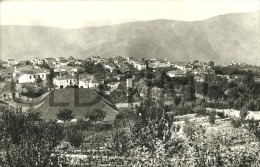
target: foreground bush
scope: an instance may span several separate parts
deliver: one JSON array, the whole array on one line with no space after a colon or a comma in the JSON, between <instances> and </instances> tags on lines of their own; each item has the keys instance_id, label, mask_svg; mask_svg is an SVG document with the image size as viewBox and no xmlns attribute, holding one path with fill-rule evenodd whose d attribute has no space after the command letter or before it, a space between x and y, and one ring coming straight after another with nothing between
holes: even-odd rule
<instances>
[{"instance_id":1,"label":"foreground bush","mask_svg":"<svg viewBox=\"0 0 260 167\"><path fill-rule=\"evenodd\" d=\"M57 157L53 156L52 155L54 149L63 139L64 135L62 127L54 122L47 122L39 120L39 113L30 110L25 112L20 109L5 108L1 107L0 110L1 115L0 116L0 147L3 154L0 158L0 166L11 167L19 167L42 166L57 166L58 164Z\"/></svg>"}]
</instances>

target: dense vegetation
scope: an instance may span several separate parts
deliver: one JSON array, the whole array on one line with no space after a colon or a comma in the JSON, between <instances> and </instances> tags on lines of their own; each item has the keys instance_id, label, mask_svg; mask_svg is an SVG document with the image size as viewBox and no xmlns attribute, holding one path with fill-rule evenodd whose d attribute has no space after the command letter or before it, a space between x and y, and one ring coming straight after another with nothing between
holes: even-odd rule
<instances>
[{"instance_id":1,"label":"dense vegetation","mask_svg":"<svg viewBox=\"0 0 260 167\"><path fill-rule=\"evenodd\" d=\"M250 166L259 166L260 132L259 121L245 119L248 113L246 109L241 110L240 118L230 120L230 127L223 129L215 128L216 111L209 112L205 111L205 107L202 100L201 105L196 104L194 111L198 118L207 116L210 123L210 130L201 123L197 123L192 120L185 119L184 123L179 122L179 110L191 110L194 108L185 106L192 105L188 100L184 106L176 107L176 112L170 112L170 108L161 101L154 103L149 97L143 100L139 107L134 107L133 110L124 110L119 112L112 127L108 127L104 124L96 123L104 119L105 113L100 109L96 108L87 112L84 120L80 120L76 123L69 122L73 117L71 110L67 109L62 110L57 113L57 117L67 123L63 126L54 122L41 120L40 114L32 110L25 112L19 109L15 110L10 108L1 107L0 137L1 142L1 166L57 166L57 164L84 165L109 164L131 166L135 165L140 166ZM69 158L69 154L78 154L78 158ZM80 150L79 154L72 150ZM79 156L84 154L84 158ZM67 155L63 155L64 151Z\"/></svg>"}]
</instances>

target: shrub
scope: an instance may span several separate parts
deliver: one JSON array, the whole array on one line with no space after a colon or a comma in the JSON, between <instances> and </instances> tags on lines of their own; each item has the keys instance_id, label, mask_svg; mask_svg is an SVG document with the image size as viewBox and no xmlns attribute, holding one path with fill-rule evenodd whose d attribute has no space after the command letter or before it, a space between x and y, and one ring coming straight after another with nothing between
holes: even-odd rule
<instances>
[{"instance_id":1,"label":"shrub","mask_svg":"<svg viewBox=\"0 0 260 167\"><path fill-rule=\"evenodd\" d=\"M237 128L241 127L242 123L240 119L231 118L230 121L231 125L235 128Z\"/></svg>"},{"instance_id":2,"label":"shrub","mask_svg":"<svg viewBox=\"0 0 260 167\"><path fill-rule=\"evenodd\" d=\"M68 140L72 146L76 147L77 148L80 146L83 141L83 136L81 131L79 130L71 129L68 134Z\"/></svg>"},{"instance_id":3,"label":"shrub","mask_svg":"<svg viewBox=\"0 0 260 167\"><path fill-rule=\"evenodd\" d=\"M204 107L196 107L195 106L194 111L196 114L196 116L202 116L206 115L206 108Z\"/></svg>"},{"instance_id":4,"label":"shrub","mask_svg":"<svg viewBox=\"0 0 260 167\"><path fill-rule=\"evenodd\" d=\"M215 123L216 116L215 118L216 114L216 111L214 110L210 112L208 118L209 121L211 125L214 125Z\"/></svg>"},{"instance_id":5,"label":"shrub","mask_svg":"<svg viewBox=\"0 0 260 167\"><path fill-rule=\"evenodd\" d=\"M241 119L241 120L245 120L245 119L249 113L247 109L248 108L243 107L243 109L241 110L239 114Z\"/></svg>"},{"instance_id":6,"label":"shrub","mask_svg":"<svg viewBox=\"0 0 260 167\"><path fill-rule=\"evenodd\" d=\"M185 133L188 138L192 138L194 134L196 129L195 128L195 124L193 122L185 121L185 124L183 128L183 132Z\"/></svg>"}]
</instances>

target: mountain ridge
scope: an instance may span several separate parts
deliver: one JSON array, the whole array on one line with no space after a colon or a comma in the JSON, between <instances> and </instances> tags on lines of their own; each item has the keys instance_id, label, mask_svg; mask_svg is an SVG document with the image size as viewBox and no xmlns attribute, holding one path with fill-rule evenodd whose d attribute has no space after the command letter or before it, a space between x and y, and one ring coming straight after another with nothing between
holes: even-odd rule
<instances>
[{"instance_id":1,"label":"mountain ridge","mask_svg":"<svg viewBox=\"0 0 260 167\"><path fill-rule=\"evenodd\" d=\"M242 13L234 13L217 16L204 20L191 22L161 19L149 21L139 21L113 25L109 25L97 27L86 27L74 29L69 29L54 27L30 26L18 26L14 25L6 26L1 26L1 59L4 60L8 58L22 59L36 57L66 57L73 56L79 58L85 58L89 56L96 55L104 57L113 57L119 55L125 57L131 56L135 57L154 58L165 58L172 61L185 61L197 59L203 61L208 61L212 60L218 63L229 62L227 61L243 62L253 64L260 61L259 46L259 10L258 12Z\"/></svg>"}]
</instances>

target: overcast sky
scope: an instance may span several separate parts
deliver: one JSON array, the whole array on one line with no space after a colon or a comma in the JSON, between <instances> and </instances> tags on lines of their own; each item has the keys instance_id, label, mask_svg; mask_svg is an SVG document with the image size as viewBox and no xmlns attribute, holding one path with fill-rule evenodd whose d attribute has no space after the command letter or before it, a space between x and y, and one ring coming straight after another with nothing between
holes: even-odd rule
<instances>
[{"instance_id":1,"label":"overcast sky","mask_svg":"<svg viewBox=\"0 0 260 167\"><path fill-rule=\"evenodd\" d=\"M0 16L1 16L0 25L25 25L48 26L68 28L77 28L89 26L97 26L115 24L133 21L141 21L159 19L165 19L189 21L202 20L221 14L242 12L259 11L260 9L260 4L259 0L195 0L185 1L181 0L163 1L150 1L146 0L140 1L98 1L56 1L52 2L48 1L41 1L37 2L29 1L21 1L1 2Z\"/></svg>"}]
</instances>

